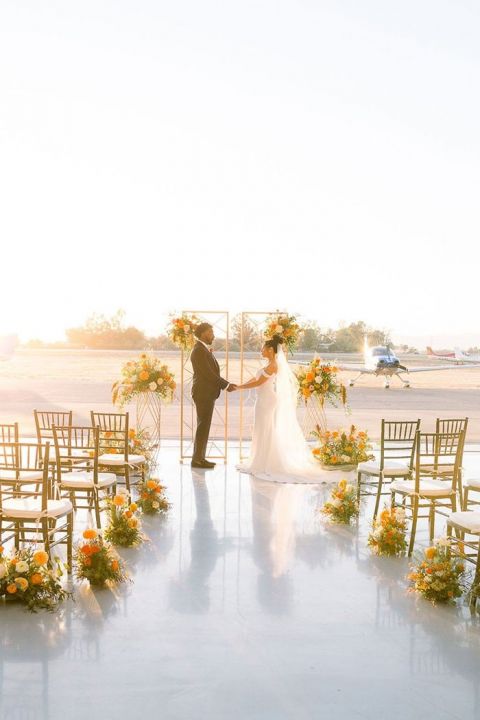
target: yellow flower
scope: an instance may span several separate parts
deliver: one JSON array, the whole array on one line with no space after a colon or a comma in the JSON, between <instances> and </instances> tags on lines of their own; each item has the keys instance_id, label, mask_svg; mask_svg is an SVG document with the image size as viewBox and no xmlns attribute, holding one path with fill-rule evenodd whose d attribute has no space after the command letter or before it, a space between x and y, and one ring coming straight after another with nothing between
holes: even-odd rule
<instances>
[{"instance_id":1,"label":"yellow flower","mask_svg":"<svg viewBox=\"0 0 480 720\"><path fill-rule=\"evenodd\" d=\"M36 551L33 555L33 561L38 565L45 565L48 563L48 559L49 559L48 555L45 551L39 550L40 551Z\"/></svg>"},{"instance_id":2,"label":"yellow flower","mask_svg":"<svg viewBox=\"0 0 480 720\"><path fill-rule=\"evenodd\" d=\"M138 505L135 503L131 503L130 507L130 511L133 513L134 512L138 509Z\"/></svg>"},{"instance_id":3,"label":"yellow flower","mask_svg":"<svg viewBox=\"0 0 480 720\"><path fill-rule=\"evenodd\" d=\"M125 504L126 503L126 499L124 495L115 495L113 499L113 503L117 506L119 507Z\"/></svg>"},{"instance_id":4,"label":"yellow flower","mask_svg":"<svg viewBox=\"0 0 480 720\"><path fill-rule=\"evenodd\" d=\"M83 537L88 540L96 538L98 534L97 530L90 528L91 529L86 529L83 533Z\"/></svg>"},{"instance_id":5,"label":"yellow flower","mask_svg":"<svg viewBox=\"0 0 480 720\"><path fill-rule=\"evenodd\" d=\"M435 555L436 551L436 548L433 546L430 547L425 549L425 555L427 558L428 559L433 559Z\"/></svg>"},{"instance_id":6,"label":"yellow flower","mask_svg":"<svg viewBox=\"0 0 480 720\"><path fill-rule=\"evenodd\" d=\"M27 579L22 577L16 577L14 581L18 588L23 592L27 589L29 584Z\"/></svg>"}]
</instances>

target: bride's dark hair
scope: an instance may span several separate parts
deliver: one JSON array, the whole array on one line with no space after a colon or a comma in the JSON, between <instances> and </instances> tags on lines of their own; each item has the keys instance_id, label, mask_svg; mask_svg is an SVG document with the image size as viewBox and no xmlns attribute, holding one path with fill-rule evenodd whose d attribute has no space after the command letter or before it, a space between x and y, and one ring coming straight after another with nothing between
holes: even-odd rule
<instances>
[{"instance_id":1,"label":"bride's dark hair","mask_svg":"<svg viewBox=\"0 0 480 720\"><path fill-rule=\"evenodd\" d=\"M278 346L283 344L284 343L284 339L279 335L274 335L271 339L266 341L264 344L265 347L268 347L273 348L275 354L277 354L278 350Z\"/></svg>"}]
</instances>

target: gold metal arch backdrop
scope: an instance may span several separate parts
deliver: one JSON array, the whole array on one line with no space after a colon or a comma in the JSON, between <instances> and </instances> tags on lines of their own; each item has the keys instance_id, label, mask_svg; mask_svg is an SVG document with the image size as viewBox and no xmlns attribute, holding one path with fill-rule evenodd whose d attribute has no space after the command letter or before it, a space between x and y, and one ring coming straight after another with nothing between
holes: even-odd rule
<instances>
[{"instance_id":1,"label":"gold metal arch backdrop","mask_svg":"<svg viewBox=\"0 0 480 720\"><path fill-rule=\"evenodd\" d=\"M267 318L277 311L255 311L241 313L240 346L240 383L245 382L258 371L262 364L260 350L264 340L263 335ZM239 392L238 426L239 430L239 445L240 459L242 460L246 457L245 448L245 442L251 439L254 416L255 391L246 392Z\"/></svg>"},{"instance_id":2,"label":"gold metal arch backdrop","mask_svg":"<svg viewBox=\"0 0 480 720\"><path fill-rule=\"evenodd\" d=\"M191 396L193 372L190 360L190 353L182 349L181 360L180 405L180 462L192 458L194 438L196 427L196 419L195 408ZM207 459L217 459L227 461L228 419L228 393L222 392L216 403L207 451ZM188 316L194 315L202 322L208 322L213 326L216 339L222 341L222 347L217 356L222 377L228 377L229 363L229 311L210 311L186 310L182 313Z\"/></svg>"}]
</instances>

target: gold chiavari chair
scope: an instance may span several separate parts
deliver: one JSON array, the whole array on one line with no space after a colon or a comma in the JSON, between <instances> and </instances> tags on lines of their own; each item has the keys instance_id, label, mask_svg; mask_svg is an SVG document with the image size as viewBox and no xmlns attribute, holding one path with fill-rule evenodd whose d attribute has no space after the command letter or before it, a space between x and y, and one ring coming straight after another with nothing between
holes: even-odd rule
<instances>
[{"instance_id":1,"label":"gold chiavari chair","mask_svg":"<svg viewBox=\"0 0 480 720\"><path fill-rule=\"evenodd\" d=\"M436 423L436 433L458 433L463 432L464 437L460 460L460 471L457 480L457 491L461 507L463 504L463 485L462 474L463 456L465 441L468 425L468 417L464 418L446 418L448 419L437 418ZM454 464L446 462L439 462L436 467L428 463L422 466L422 471L425 475L429 474L434 478L440 477L444 479L448 478L454 471Z\"/></svg>"},{"instance_id":2,"label":"gold chiavari chair","mask_svg":"<svg viewBox=\"0 0 480 720\"><path fill-rule=\"evenodd\" d=\"M73 508L71 502L67 499L59 497L54 484L49 476L49 460L50 444L30 443L5 443L0 446L0 478L7 470L19 479L14 484L0 480L0 532L4 543L13 538L18 550L21 538L23 542L36 542L40 531L47 553L56 545L67 544L67 561L70 572L72 563L73 519ZM35 482L31 478L31 474L35 474Z\"/></svg>"},{"instance_id":3,"label":"gold chiavari chair","mask_svg":"<svg viewBox=\"0 0 480 720\"><path fill-rule=\"evenodd\" d=\"M99 473L99 438L100 432L98 427L84 426L74 426L60 427L53 426L53 433L57 468L56 477L61 496L69 498L75 510L82 508L90 511L94 510L97 527L101 529L100 504L100 492L115 492L117 478L114 473ZM79 459L79 450L83 453L84 459Z\"/></svg>"},{"instance_id":4,"label":"gold chiavari chair","mask_svg":"<svg viewBox=\"0 0 480 720\"><path fill-rule=\"evenodd\" d=\"M411 511L411 528L408 554L411 555L414 547L418 518L428 518L430 542L434 539L435 523L435 515L440 514L446 516L451 512L456 512L456 499L458 475L460 471L464 439L464 433L423 433L418 431L416 435L415 450L415 471L414 478L409 480L396 480L391 483L391 503L392 507L398 504ZM432 465L437 468L446 463L453 465L454 470L443 479L440 474L434 478L429 472L423 473L423 466ZM428 509L428 515L419 515L420 509ZM397 503L397 494L401 499L401 503Z\"/></svg>"},{"instance_id":5,"label":"gold chiavari chair","mask_svg":"<svg viewBox=\"0 0 480 720\"><path fill-rule=\"evenodd\" d=\"M72 411L41 411L34 409L34 415L37 438L38 443L53 442L53 426L62 427L72 426L73 422L73 415Z\"/></svg>"},{"instance_id":6,"label":"gold chiavari chair","mask_svg":"<svg viewBox=\"0 0 480 720\"><path fill-rule=\"evenodd\" d=\"M145 478L146 458L142 455L129 453L129 413L100 413L91 411L91 422L93 427L99 427L100 433L100 443L99 466L109 468L117 475L125 478L126 489L130 492L130 480L132 475L140 474L143 480Z\"/></svg>"},{"instance_id":7,"label":"gold chiavari chair","mask_svg":"<svg viewBox=\"0 0 480 720\"><path fill-rule=\"evenodd\" d=\"M357 470L357 497L359 501L362 495L371 495L367 488L376 483L376 499L374 513L374 520L378 513L381 496L388 493L382 492L385 480L406 479L411 477L413 470L415 443L416 434L420 427L420 420L412 421L387 421L383 419L381 429L380 455L378 460L367 461L359 464ZM366 490L362 492L363 476L370 477Z\"/></svg>"},{"instance_id":8,"label":"gold chiavari chair","mask_svg":"<svg viewBox=\"0 0 480 720\"><path fill-rule=\"evenodd\" d=\"M464 510L450 514L447 520L447 537L450 547L450 552L454 555L458 556L474 565L474 574L471 588L470 601L471 606L475 606L478 598L480 597L480 511L474 511Z\"/></svg>"}]
</instances>

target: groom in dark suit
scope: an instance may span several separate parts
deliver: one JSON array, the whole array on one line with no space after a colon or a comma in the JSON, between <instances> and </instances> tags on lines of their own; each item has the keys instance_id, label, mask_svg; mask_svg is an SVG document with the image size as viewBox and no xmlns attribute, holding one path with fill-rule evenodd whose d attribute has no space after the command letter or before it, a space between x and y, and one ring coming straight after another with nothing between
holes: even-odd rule
<instances>
[{"instance_id":1,"label":"groom in dark suit","mask_svg":"<svg viewBox=\"0 0 480 720\"><path fill-rule=\"evenodd\" d=\"M197 340L190 357L193 369L192 397L196 408L197 418L197 426L191 466L195 468L212 469L216 464L206 460L205 457L215 402L222 390L232 391L236 390L236 385L230 383L221 377L219 365L211 350L214 337L213 327L208 323L201 323L196 327L195 334Z\"/></svg>"}]
</instances>

